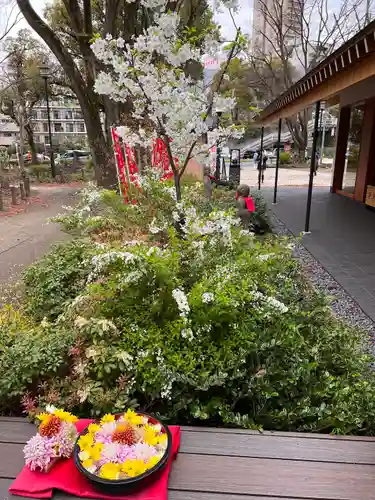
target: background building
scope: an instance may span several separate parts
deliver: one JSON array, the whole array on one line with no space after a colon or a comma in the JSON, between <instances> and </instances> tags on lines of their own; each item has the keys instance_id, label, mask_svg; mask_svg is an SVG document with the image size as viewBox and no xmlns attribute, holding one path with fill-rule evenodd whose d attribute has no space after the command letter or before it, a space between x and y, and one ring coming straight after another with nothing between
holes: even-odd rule
<instances>
[{"instance_id":1,"label":"background building","mask_svg":"<svg viewBox=\"0 0 375 500\"><path fill-rule=\"evenodd\" d=\"M300 38L301 22L301 10L302 2L299 0L254 0L252 38L252 53L270 56L275 55L275 48L280 47L280 33L284 34L282 43L291 47L291 52L296 47Z\"/></svg>"},{"instance_id":2,"label":"background building","mask_svg":"<svg viewBox=\"0 0 375 500\"><path fill-rule=\"evenodd\" d=\"M78 103L73 101L67 101L63 99L59 100L50 101L50 113L51 127L53 146L73 145L76 147L87 145L87 141L86 128L81 109ZM35 106L32 112L32 124L34 132L34 138L36 144L49 145L50 141L49 136L47 106L45 102L42 102Z\"/></svg>"},{"instance_id":3,"label":"background building","mask_svg":"<svg viewBox=\"0 0 375 500\"><path fill-rule=\"evenodd\" d=\"M3 146L9 147L19 140L19 127L13 122L11 118L5 115L0 114L0 147Z\"/></svg>"}]
</instances>

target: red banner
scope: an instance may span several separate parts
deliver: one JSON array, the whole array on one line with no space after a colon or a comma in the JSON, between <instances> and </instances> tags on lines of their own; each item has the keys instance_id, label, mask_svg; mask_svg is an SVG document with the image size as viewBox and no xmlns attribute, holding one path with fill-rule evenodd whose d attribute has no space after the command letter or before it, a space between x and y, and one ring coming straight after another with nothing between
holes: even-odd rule
<instances>
[{"instance_id":1,"label":"red banner","mask_svg":"<svg viewBox=\"0 0 375 500\"><path fill-rule=\"evenodd\" d=\"M167 148L163 140L158 137L154 142L153 148L152 163L153 167L161 168L164 170L164 174L162 180L168 179L173 177L173 172L170 166L169 156L168 155ZM178 159L174 157L175 166L178 167Z\"/></svg>"},{"instance_id":2,"label":"red banner","mask_svg":"<svg viewBox=\"0 0 375 500\"><path fill-rule=\"evenodd\" d=\"M132 186L139 190L138 174L139 170L136 163L136 157L134 148L128 145L123 141L121 142L115 127L111 129L114 151L118 173L119 187L124 197L125 203L136 203L136 200L131 197ZM164 172L161 180L169 179L173 177L173 172L170 163L167 148L163 140L158 137L154 142L153 146L152 161L152 167L161 168ZM178 158L174 157L174 164L178 169Z\"/></svg>"},{"instance_id":3,"label":"red banner","mask_svg":"<svg viewBox=\"0 0 375 500\"><path fill-rule=\"evenodd\" d=\"M130 199L130 193L129 189L131 184L132 184L139 189L138 176L137 178L138 169L136 164L134 148L129 146L124 143L121 145L116 129L112 128L111 132L118 173L120 188L123 194L125 203L126 202L136 203L136 199ZM123 148L126 156L126 162L123 153Z\"/></svg>"}]
</instances>

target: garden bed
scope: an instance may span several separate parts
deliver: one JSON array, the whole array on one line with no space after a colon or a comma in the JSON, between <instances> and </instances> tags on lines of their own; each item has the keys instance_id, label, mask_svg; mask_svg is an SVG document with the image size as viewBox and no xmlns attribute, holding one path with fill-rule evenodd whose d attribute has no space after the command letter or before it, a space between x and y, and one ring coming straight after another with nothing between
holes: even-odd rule
<instances>
[{"instance_id":1,"label":"garden bed","mask_svg":"<svg viewBox=\"0 0 375 500\"><path fill-rule=\"evenodd\" d=\"M233 207L233 193L216 190L211 203L204 197L202 184L190 184L183 187L183 202L176 203L173 185L148 176L140 179L140 189L131 195L137 204L125 204L114 192L84 189L82 201L66 215L56 218L76 239L60 246L25 273L25 299L22 311L4 310L0 316L0 372L4 374L0 382L0 412L13 414L25 409L33 414L39 405L53 404L86 416L120 411L129 406L159 415L168 422L281 430L347 433L372 433L375 429L375 378L369 367L372 358L364 354L362 332L333 316L328 299L308 282L293 254L294 244L290 239L269 235L260 239L240 226ZM255 204L266 219L267 211L264 202L258 197Z\"/></svg>"}]
</instances>

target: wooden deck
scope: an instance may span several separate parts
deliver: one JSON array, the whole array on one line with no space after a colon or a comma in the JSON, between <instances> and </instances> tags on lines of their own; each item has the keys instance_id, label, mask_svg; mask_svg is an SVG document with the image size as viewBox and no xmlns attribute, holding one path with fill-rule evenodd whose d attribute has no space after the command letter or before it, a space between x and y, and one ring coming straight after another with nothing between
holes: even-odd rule
<instances>
[{"instance_id":1,"label":"wooden deck","mask_svg":"<svg viewBox=\"0 0 375 500\"><path fill-rule=\"evenodd\" d=\"M263 433L241 430L182 427L180 454L172 467L169 485L169 500L305 500L309 499L332 500L375 500L375 438L363 437L333 437L324 435L284 433ZM23 466L22 446L35 432L35 428L22 419L0 418L0 500L8 500L13 497L8 493L9 486ZM56 497L66 499L67 495L57 493Z\"/></svg>"}]
</instances>

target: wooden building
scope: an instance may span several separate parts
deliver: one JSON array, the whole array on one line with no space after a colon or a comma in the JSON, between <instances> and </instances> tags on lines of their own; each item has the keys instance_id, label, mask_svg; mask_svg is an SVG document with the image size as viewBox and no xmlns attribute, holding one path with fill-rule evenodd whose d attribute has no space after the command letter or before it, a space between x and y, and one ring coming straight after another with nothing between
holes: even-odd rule
<instances>
[{"instance_id":1,"label":"wooden building","mask_svg":"<svg viewBox=\"0 0 375 500\"><path fill-rule=\"evenodd\" d=\"M260 115L260 125L267 126L278 120L294 115L302 110L320 102L326 102L326 107L338 104L339 114L334 168L331 191L371 205L375 204L375 178L375 21L369 24L302 78L265 108ZM346 186L344 182L349 163L351 186Z\"/></svg>"}]
</instances>

